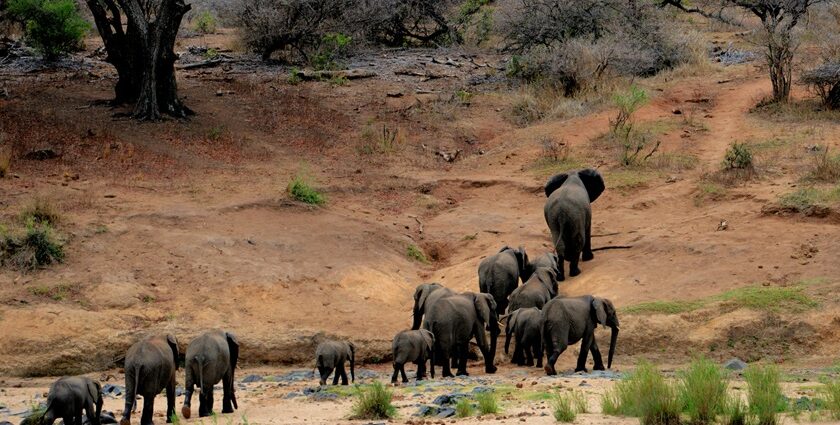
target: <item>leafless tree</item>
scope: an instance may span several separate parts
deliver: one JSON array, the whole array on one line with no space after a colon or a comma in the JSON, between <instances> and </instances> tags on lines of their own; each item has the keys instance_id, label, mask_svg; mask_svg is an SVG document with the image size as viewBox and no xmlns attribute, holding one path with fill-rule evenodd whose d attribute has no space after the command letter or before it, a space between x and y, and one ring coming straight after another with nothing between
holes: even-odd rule
<instances>
[{"instance_id":1,"label":"leafless tree","mask_svg":"<svg viewBox=\"0 0 840 425\"><path fill-rule=\"evenodd\" d=\"M453 0L359 0L351 12L350 20L354 26L364 32L366 38L374 42L391 46L403 46L408 44L431 45L449 42L460 42L460 36L451 23L449 17L450 9L458 3Z\"/></svg>"}]
</instances>

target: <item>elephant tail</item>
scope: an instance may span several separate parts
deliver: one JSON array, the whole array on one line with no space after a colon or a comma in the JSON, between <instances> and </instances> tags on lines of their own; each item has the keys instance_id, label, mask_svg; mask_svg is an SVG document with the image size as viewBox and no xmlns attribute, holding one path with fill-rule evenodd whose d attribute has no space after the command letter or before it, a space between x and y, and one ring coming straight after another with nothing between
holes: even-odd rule
<instances>
[{"instance_id":1,"label":"elephant tail","mask_svg":"<svg viewBox=\"0 0 840 425\"><path fill-rule=\"evenodd\" d=\"M134 387L132 390L132 397L133 395L132 404L132 411L136 405L137 394L138 392L142 365L138 364L135 366Z\"/></svg>"}]
</instances>

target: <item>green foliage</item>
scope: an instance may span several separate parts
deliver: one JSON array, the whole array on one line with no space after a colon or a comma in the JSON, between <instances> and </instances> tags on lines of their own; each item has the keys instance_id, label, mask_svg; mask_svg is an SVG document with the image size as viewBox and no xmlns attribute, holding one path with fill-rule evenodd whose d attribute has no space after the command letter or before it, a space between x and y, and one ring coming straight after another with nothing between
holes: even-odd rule
<instances>
[{"instance_id":1,"label":"green foliage","mask_svg":"<svg viewBox=\"0 0 840 425\"><path fill-rule=\"evenodd\" d=\"M607 414L639 417L641 425L661 425L678 424L680 420L680 401L677 391L650 362L641 362L634 371L618 383L602 397L602 411Z\"/></svg>"},{"instance_id":2,"label":"green foliage","mask_svg":"<svg viewBox=\"0 0 840 425\"><path fill-rule=\"evenodd\" d=\"M786 404L780 385L780 374L778 369L772 365L763 366L757 365L750 365L744 373L744 377L748 386L748 395L749 411L756 416L759 425L776 425L778 422L778 414L785 410Z\"/></svg>"},{"instance_id":3,"label":"green foliage","mask_svg":"<svg viewBox=\"0 0 840 425\"><path fill-rule=\"evenodd\" d=\"M729 170L735 169L748 170L753 168L753 157L749 145L735 142L729 146L725 154L723 164L723 168Z\"/></svg>"},{"instance_id":4,"label":"green foliage","mask_svg":"<svg viewBox=\"0 0 840 425\"><path fill-rule=\"evenodd\" d=\"M834 419L840 419L840 380L826 380L821 391L825 399L825 405Z\"/></svg>"},{"instance_id":5,"label":"green foliage","mask_svg":"<svg viewBox=\"0 0 840 425\"><path fill-rule=\"evenodd\" d=\"M346 55L352 40L350 36L340 33L327 33L322 38L317 52L310 61L310 65L316 70L335 70L341 67L336 61L339 57Z\"/></svg>"},{"instance_id":6,"label":"green foliage","mask_svg":"<svg viewBox=\"0 0 840 425\"><path fill-rule=\"evenodd\" d=\"M313 187L308 178L305 174L299 172L292 180L287 187L287 191L292 198L298 201L313 205L322 205L326 203L326 196Z\"/></svg>"},{"instance_id":7,"label":"green foliage","mask_svg":"<svg viewBox=\"0 0 840 425\"><path fill-rule=\"evenodd\" d=\"M553 415L556 421L569 423L575 421L577 413L573 406L571 395L568 393L557 395L552 402Z\"/></svg>"},{"instance_id":8,"label":"green foliage","mask_svg":"<svg viewBox=\"0 0 840 425\"><path fill-rule=\"evenodd\" d=\"M49 298L55 301L63 301L77 289L74 286L69 284L60 284L52 287L44 285L31 287L27 290L34 296Z\"/></svg>"},{"instance_id":9,"label":"green foliage","mask_svg":"<svg viewBox=\"0 0 840 425\"><path fill-rule=\"evenodd\" d=\"M724 369L707 358L700 357L693 360L687 369L680 374L680 395L684 408L694 424L707 424L713 422L717 414L723 412L726 402L728 379L727 374Z\"/></svg>"},{"instance_id":10,"label":"green foliage","mask_svg":"<svg viewBox=\"0 0 840 425\"><path fill-rule=\"evenodd\" d=\"M649 97L646 91L632 84L627 91L614 93L613 104L618 110L615 118L610 121L612 139L618 143L621 149L620 163L625 166L635 165L639 162L639 157L649 143L650 135L646 132L635 131L632 117L635 112L649 101ZM649 159L659 146L658 142L649 153L642 157L643 161Z\"/></svg>"},{"instance_id":11,"label":"green foliage","mask_svg":"<svg viewBox=\"0 0 840 425\"><path fill-rule=\"evenodd\" d=\"M454 95L460 104L465 105L465 106L470 104L473 96L473 93L470 92L463 89L460 89L456 91Z\"/></svg>"},{"instance_id":12,"label":"green foliage","mask_svg":"<svg viewBox=\"0 0 840 425\"><path fill-rule=\"evenodd\" d=\"M366 388L360 387L357 393L357 399L352 408L352 419L362 419L367 420L388 419L396 416L396 409L392 404L393 393L380 382L376 381L370 386Z\"/></svg>"},{"instance_id":13,"label":"green foliage","mask_svg":"<svg viewBox=\"0 0 840 425\"><path fill-rule=\"evenodd\" d=\"M381 132L374 129L374 122L368 122L363 130L361 134L362 144L359 148L359 153L368 155L376 153L387 154L396 151L403 142L405 138L399 128L392 130L386 124L382 124L382 128Z\"/></svg>"},{"instance_id":14,"label":"green foliage","mask_svg":"<svg viewBox=\"0 0 840 425\"><path fill-rule=\"evenodd\" d=\"M623 308L623 312L629 314L678 314L695 310L703 306L703 301L681 301L660 301L646 302Z\"/></svg>"},{"instance_id":15,"label":"green foliage","mask_svg":"<svg viewBox=\"0 0 840 425\"><path fill-rule=\"evenodd\" d=\"M462 398L458 400L458 401L455 407L456 417L461 418L470 417L475 413L475 409L473 405L472 401L467 398Z\"/></svg>"},{"instance_id":16,"label":"green foliage","mask_svg":"<svg viewBox=\"0 0 840 425\"><path fill-rule=\"evenodd\" d=\"M170 417L170 423L173 425L179 425L181 424L180 419L177 414L173 412L171 416Z\"/></svg>"},{"instance_id":17,"label":"green foliage","mask_svg":"<svg viewBox=\"0 0 840 425\"><path fill-rule=\"evenodd\" d=\"M64 257L63 245L56 238L53 234L52 229L48 224L39 224L29 219L24 230L21 234L15 235L0 228L0 265L6 266L23 271L31 271L42 266L61 262Z\"/></svg>"},{"instance_id":18,"label":"green foliage","mask_svg":"<svg viewBox=\"0 0 840 425\"><path fill-rule=\"evenodd\" d=\"M786 208L789 208L796 211L803 212L817 206L826 206L840 201L840 186L836 186L831 188L827 188L807 187L798 189L793 192L785 194L780 197L780 205Z\"/></svg>"},{"instance_id":19,"label":"green foliage","mask_svg":"<svg viewBox=\"0 0 840 425\"><path fill-rule=\"evenodd\" d=\"M803 292L804 286L800 284L786 287L774 287L754 286L739 288L727 291L720 295L718 299L735 305L739 307L747 308L758 310L777 312L802 312L817 307L818 303Z\"/></svg>"},{"instance_id":20,"label":"green foliage","mask_svg":"<svg viewBox=\"0 0 840 425\"><path fill-rule=\"evenodd\" d=\"M89 30L90 26L80 15L75 1L71 0L10 0L8 4L8 11L14 18L23 22L25 27L25 36L44 56L48 60L53 60L62 55L79 49L85 33Z\"/></svg>"},{"instance_id":21,"label":"green foliage","mask_svg":"<svg viewBox=\"0 0 840 425\"><path fill-rule=\"evenodd\" d=\"M24 207L20 214L20 218L21 222L26 223L30 222L37 224L55 225L60 221L61 215L56 205L50 200L44 197L35 197Z\"/></svg>"},{"instance_id":22,"label":"green foliage","mask_svg":"<svg viewBox=\"0 0 840 425\"><path fill-rule=\"evenodd\" d=\"M492 414L498 413L500 410L497 400L496 395L492 392L483 392L476 395L476 400L478 404L478 410L481 415Z\"/></svg>"},{"instance_id":23,"label":"green foliage","mask_svg":"<svg viewBox=\"0 0 840 425\"><path fill-rule=\"evenodd\" d=\"M724 419L722 423L725 425L746 425L747 421L747 407L739 395L736 394L729 397L725 405L724 414Z\"/></svg>"},{"instance_id":24,"label":"green foliage","mask_svg":"<svg viewBox=\"0 0 840 425\"><path fill-rule=\"evenodd\" d=\"M302 71L296 67L292 67L289 72L287 79L288 84L296 85L302 82L302 76L301 78Z\"/></svg>"},{"instance_id":25,"label":"green foliage","mask_svg":"<svg viewBox=\"0 0 840 425\"><path fill-rule=\"evenodd\" d=\"M194 20L194 29L198 32L204 34L211 34L216 32L217 26L217 19L211 12L207 11L203 11L196 16Z\"/></svg>"},{"instance_id":26,"label":"green foliage","mask_svg":"<svg viewBox=\"0 0 840 425\"><path fill-rule=\"evenodd\" d=\"M43 418L46 412L46 406L42 404L38 403L31 403L29 412L25 416L22 422L25 422L31 425L40 425L44 423Z\"/></svg>"},{"instance_id":27,"label":"green foliage","mask_svg":"<svg viewBox=\"0 0 840 425\"><path fill-rule=\"evenodd\" d=\"M422 249L416 245L410 244L407 248L406 254L409 258L428 265L429 261Z\"/></svg>"}]
</instances>

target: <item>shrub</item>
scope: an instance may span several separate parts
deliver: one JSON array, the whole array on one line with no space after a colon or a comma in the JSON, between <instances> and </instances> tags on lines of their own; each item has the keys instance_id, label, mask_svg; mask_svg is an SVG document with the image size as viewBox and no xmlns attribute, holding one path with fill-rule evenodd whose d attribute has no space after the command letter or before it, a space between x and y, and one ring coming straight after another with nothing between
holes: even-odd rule
<instances>
[{"instance_id":1,"label":"shrub","mask_svg":"<svg viewBox=\"0 0 840 425\"><path fill-rule=\"evenodd\" d=\"M602 397L602 409L605 413L639 417L642 425L659 425L678 424L680 415L680 404L677 390L662 375L653 365L647 362L641 362L629 376L619 382Z\"/></svg>"},{"instance_id":2,"label":"shrub","mask_svg":"<svg viewBox=\"0 0 840 425\"><path fill-rule=\"evenodd\" d=\"M759 425L774 425L778 423L778 413L785 410L785 401L781 391L780 380L780 374L777 368L771 365L766 366L752 365L743 373L748 386L748 395L749 411L756 416Z\"/></svg>"},{"instance_id":3,"label":"shrub","mask_svg":"<svg viewBox=\"0 0 840 425\"><path fill-rule=\"evenodd\" d=\"M557 395L552 402L553 415L556 421L561 422L574 422L578 413L586 413L588 409L587 406L585 396L582 392L576 391Z\"/></svg>"},{"instance_id":4,"label":"shrub","mask_svg":"<svg viewBox=\"0 0 840 425\"><path fill-rule=\"evenodd\" d=\"M211 34L216 32L217 24L217 20L215 16L208 11L203 11L197 15L194 21L194 29L198 32L204 34Z\"/></svg>"},{"instance_id":5,"label":"shrub","mask_svg":"<svg viewBox=\"0 0 840 425\"><path fill-rule=\"evenodd\" d=\"M407 248L406 254L409 258L414 260L425 264L430 262L429 261L422 249L416 245L410 244Z\"/></svg>"},{"instance_id":6,"label":"shrub","mask_svg":"<svg viewBox=\"0 0 840 425\"><path fill-rule=\"evenodd\" d=\"M713 422L717 414L724 410L727 392L727 374L721 367L705 357L700 357L693 360L686 371L681 372L680 393L684 408L694 424L705 424Z\"/></svg>"},{"instance_id":7,"label":"shrub","mask_svg":"<svg viewBox=\"0 0 840 425\"><path fill-rule=\"evenodd\" d=\"M836 109L840 108L840 63L834 62L828 62L808 71L804 72L801 78L802 83L808 86L810 90L816 93L820 98L823 104L830 109Z\"/></svg>"},{"instance_id":8,"label":"shrub","mask_svg":"<svg viewBox=\"0 0 840 425\"><path fill-rule=\"evenodd\" d=\"M475 409L472 403L469 399L465 398L461 398L457 403L455 407L456 417L461 418L469 417L473 415L475 411Z\"/></svg>"},{"instance_id":9,"label":"shrub","mask_svg":"<svg viewBox=\"0 0 840 425\"><path fill-rule=\"evenodd\" d=\"M739 395L735 394L730 397L729 398L725 405L724 415L724 419L723 423L726 425L745 425L747 422L747 407L744 403Z\"/></svg>"},{"instance_id":10,"label":"shrub","mask_svg":"<svg viewBox=\"0 0 840 425\"><path fill-rule=\"evenodd\" d=\"M821 391L824 395L826 408L828 409L834 419L840 419L840 381L836 380L830 381L824 381L824 386Z\"/></svg>"},{"instance_id":11,"label":"shrub","mask_svg":"<svg viewBox=\"0 0 840 425\"><path fill-rule=\"evenodd\" d=\"M345 16L345 20L359 30L368 41L393 47L416 46L434 46L461 41L461 36L455 27L456 23L451 21L448 15L453 6L462 2L458 0L374 0L361 3L361 7L351 8Z\"/></svg>"},{"instance_id":12,"label":"shrub","mask_svg":"<svg viewBox=\"0 0 840 425\"><path fill-rule=\"evenodd\" d=\"M495 394L491 392L483 392L476 395L476 399L478 406L478 410L481 415L492 414L498 413L500 409L498 405L497 399Z\"/></svg>"},{"instance_id":13,"label":"shrub","mask_svg":"<svg viewBox=\"0 0 840 425\"><path fill-rule=\"evenodd\" d=\"M393 129L388 128L387 124L382 124L381 132L376 130L373 123L369 122L364 128L361 134L362 144L358 149L361 154L372 154L377 153L386 154L394 152L405 142L405 136L399 128Z\"/></svg>"},{"instance_id":14,"label":"shrub","mask_svg":"<svg viewBox=\"0 0 840 425\"><path fill-rule=\"evenodd\" d=\"M753 167L753 159L751 151L748 145L736 142L730 145L725 154L723 164L723 168L729 170L737 169L742 170L751 170Z\"/></svg>"},{"instance_id":15,"label":"shrub","mask_svg":"<svg viewBox=\"0 0 840 425\"><path fill-rule=\"evenodd\" d=\"M10 150L2 147L0 147L0 178L4 178L5 176L9 174L10 169L11 165L11 155Z\"/></svg>"},{"instance_id":16,"label":"shrub","mask_svg":"<svg viewBox=\"0 0 840 425\"><path fill-rule=\"evenodd\" d=\"M381 382L375 381L372 385L367 388L360 387L357 394L357 399L353 407L352 419L357 419L372 420L393 418L396 414L396 408L391 404L393 395L391 391L384 386Z\"/></svg>"},{"instance_id":17,"label":"shrub","mask_svg":"<svg viewBox=\"0 0 840 425\"><path fill-rule=\"evenodd\" d=\"M80 15L75 1L71 0L9 0L8 9L12 16L24 23L26 37L44 56L48 60L53 60L62 55L79 49L84 36L90 27Z\"/></svg>"},{"instance_id":18,"label":"shrub","mask_svg":"<svg viewBox=\"0 0 840 425\"><path fill-rule=\"evenodd\" d=\"M30 410L25 416L21 423L26 423L30 425L39 425L43 423L43 418L46 412L46 405L41 404L37 403L33 403L30 407Z\"/></svg>"},{"instance_id":19,"label":"shrub","mask_svg":"<svg viewBox=\"0 0 840 425\"><path fill-rule=\"evenodd\" d=\"M47 224L39 224L29 221L21 235L13 235L0 228L0 264L24 271L30 271L42 266L61 262L64 257L63 245L54 236L51 227Z\"/></svg>"},{"instance_id":20,"label":"shrub","mask_svg":"<svg viewBox=\"0 0 840 425\"><path fill-rule=\"evenodd\" d=\"M326 203L326 197L316 189L312 187L307 178L301 174L297 174L288 185L287 190L290 196L294 199L308 204L317 205L322 205Z\"/></svg>"},{"instance_id":21,"label":"shrub","mask_svg":"<svg viewBox=\"0 0 840 425\"><path fill-rule=\"evenodd\" d=\"M336 61L336 59L346 54L352 41L351 37L341 33L327 33L322 37L317 49L317 53L313 57L310 62L311 66L316 70L335 70L341 67Z\"/></svg>"},{"instance_id":22,"label":"shrub","mask_svg":"<svg viewBox=\"0 0 840 425\"><path fill-rule=\"evenodd\" d=\"M808 174L807 178L814 181L827 182L836 182L840 181L840 155L831 156L829 153L829 149L826 147L819 156L811 171Z\"/></svg>"},{"instance_id":23,"label":"shrub","mask_svg":"<svg viewBox=\"0 0 840 425\"><path fill-rule=\"evenodd\" d=\"M61 216L55 204L47 198L43 197L34 197L24 208L20 214L20 219L24 224L30 221L36 224L56 225L60 220Z\"/></svg>"}]
</instances>

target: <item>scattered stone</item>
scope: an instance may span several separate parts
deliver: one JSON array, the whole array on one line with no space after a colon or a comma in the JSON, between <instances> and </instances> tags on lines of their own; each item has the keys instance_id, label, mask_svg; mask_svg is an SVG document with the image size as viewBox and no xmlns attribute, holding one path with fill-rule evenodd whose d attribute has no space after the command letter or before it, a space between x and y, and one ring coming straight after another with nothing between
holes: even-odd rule
<instances>
[{"instance_id":1,"label":"scattered stone","mask_svg":"<svg viewBox=\"0 0 840 425\"><path fill-rule=\"evenodd\" d=\"M491 393L495 391L495 389L491 387L483 386L476 386L472 391L472 393L476 394L483 393Z\"/></svg>"},{"instance_id":2,"label":"scattered stone","mask_svg":"<svg viewBox=\"0 0 840 425\"><path fill-rule=\"evenodd\" d=\"M102 388L102 394L110 396L114 398L119 398L124 394L125 388L121 386L113 384L105 384Z\"/></svg>"},{"instance_id":3,"label":"scattered stone","mask_svg":"<svg viewBox=\"0 0 840 425\"><path fill-rule=\"evenodd\" d=\"M454 408L448 407L440 408L436 416L439 418L447 418L455 416L456 412Z\"/></svg>"},{"instance_id":4,"label":"scattered stone","mask_svg":"<svg viewBox=\"0 0 840 425\"><path fill-rule=\"evenodd\" d=\"M387 98L388 97L397 98L403 97L404 94L400 91L390 91L386 93Z\"/></svg>"},{"instance_id":5,"label":"scattered stone","mask_svg":"<svg viewBox=\"0 0 840 425\"><path fill-rule=\"evenodd\" d=\"M516 384L516 388L521 388L519 389L523 388L524 385L520 382Z\"/></svg>"},{"instance_id":6,"label":"scattered stone","mask_svg":"<svg viewBox=\"0 0 840 425\"><path fill-rule=\"evenodd\" d=\"M262 377L258 375L252 374L253 375L249 375L242 379L243 384L244 383L250 383L259 382L263 380L263 378Z\"/></svg>"},{"instance_id":7,"label":"scattered stone","mask_svg":"<svg viewBox=\"0 0 840 425\"><path fill-rule=\"evenodd\" d=\"M739 358L732 358L724 363L724 368L730 370L743 370L747 368L747 364Z\"/></svg>"},{"instance_id":8,"label":"scattered stone","mask_svg":"<svg viewBox=\"0 0 840 425\"><path fill-rule=\"evenodd\" d=\"M414 415L417 416L423 417L426 416L434 416L438 414L438 408L434 406L433 406L424 405L419 407L418 412Z\"/></svg>"},{"instance_id":9,"label":"scattered stone","mask_svg":"<svg viewBox=\"0 0 840 425\"><path fill-rule=\"evenodd\" d=\"M295 391L289 393L284 396L284 399L290 399L298 397L302 397L303 395L302 393Z\"/></svg>"}]
</instances>

